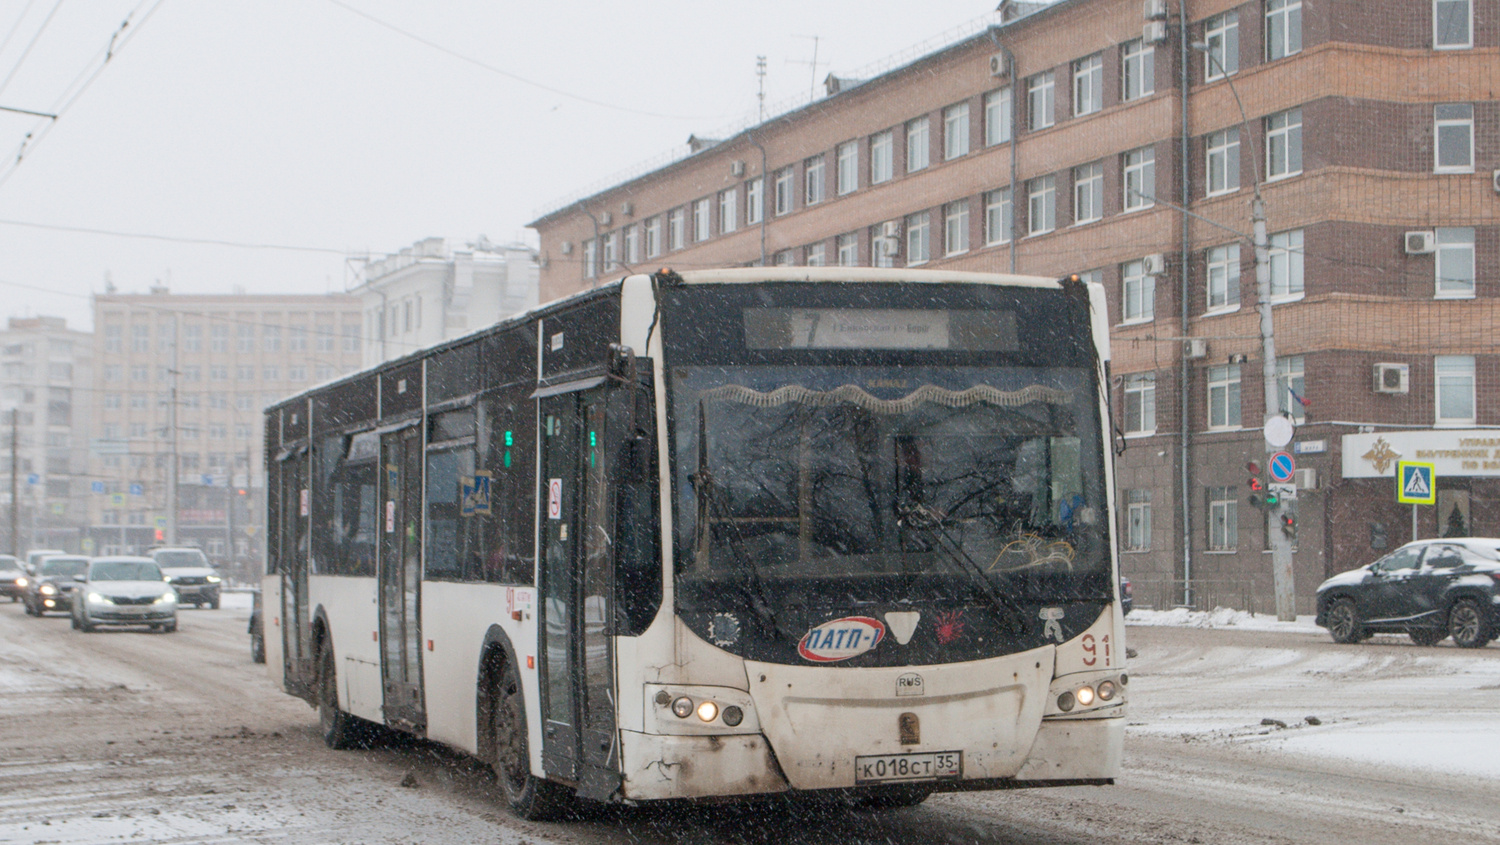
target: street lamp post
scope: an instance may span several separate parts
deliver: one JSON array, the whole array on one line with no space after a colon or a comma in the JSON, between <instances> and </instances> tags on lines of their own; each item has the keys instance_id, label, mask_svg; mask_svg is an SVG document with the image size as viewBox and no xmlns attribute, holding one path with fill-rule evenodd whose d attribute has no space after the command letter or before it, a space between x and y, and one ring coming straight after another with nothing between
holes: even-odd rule
<instances>
[{"instance_id":1,"label":"street lamp post","mask_svg":"<svg viewBox=\"0 0 1500 845\"><path fill-rule=\"evenodd\" d=\"M1263 383L1265 410L1262 429L1267 458L1287 444L1272 444L1270 420L1279 415L1280 401L1272 310L1272 289L1270 267L1270 253L1264 201L1261 194L1261 177L1258 157L1252 146L1251 154L1254 179L1251 206L1252 233L1256 273L1256 292L1263 360ZM1279 529L1290 505L1283 496L1268 513L1276 525L1266 528L1272 557L1273 582L1278 621L1294 621L1296 614L1291 538L1287 532ZM1229 73L1207 43L1193 43L1193 49L1204 53L1210 62L1219 69L1234 99L1241 116L1241 128L1247 144L1253 140L1245 110Z\"/></svg>"}]
</instances>

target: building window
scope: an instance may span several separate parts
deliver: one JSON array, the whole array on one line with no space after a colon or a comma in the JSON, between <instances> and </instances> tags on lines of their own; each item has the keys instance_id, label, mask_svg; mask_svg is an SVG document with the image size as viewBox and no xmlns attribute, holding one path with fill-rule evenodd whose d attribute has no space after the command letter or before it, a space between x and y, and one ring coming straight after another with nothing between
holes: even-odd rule
<instances>
[{"instance_id":1,"label":"building window","mask_svg":"<svg viewBox=\"0 0 1500 845\"><path fill-rule=\"evenodd\" d=\"M764 212L764 201L763 178L757 178L746 182L746 216L747 224L758 224L763 220Z\"/></svg>"},{"instance_id":2,"label":"building window","mask_svg":"<svg viewBox=\"0 0 1500 845\"><path fill-rule=\"evenodd\" d=\"M737 226L738 193L736 188L730 188L719 193L719 214L720 230L722 234L730 233L736 230Z\"/></svg>"},{"instance_id":3,"label":"building window","mask_svg":"<svg viewBox=\"0 0 1500 845\"><path fill-rule=\"evenodd\" d=\"M1027 84L1028 100L1028 128L1034 131L1049 127L1054 124L1053 110L1054 106L1054 74L1050 70L1030 77Z\"/></svg>"},{"instance_id":4,"label":"building window","mask_svg":"<svg viewBox=\"0 0 1500 845\"><path fill-rule=\"evenodd\" d=\"M1300 229L1271 235L1269 257L1271 284L1271 296L1273 301L1300 298L1304 292L1304 232Z\"/></svg>"},{"instance_id":5,"label":"building window","mask_svg":"<svg viewBox=\"0 0 1500 845\"><path fill-rule=\"evenodd\" d=\"M889 181L893 176L893 132L888 130L871 136L870 143L870 184L877 184Z\"/></svg>"},{"instance_id":6,"label":"building window","mask_svg":"<svg viewBox=\"0 0 1500 845\"><path fill-rule=\"evenodd\" d=\"M590 239L584 243L584 259L583 270L585 278L592 278L598 275L598 244L596 239ZM407 313L409 318L410 311L408 306Z\"/></svg>"},{"instance_id":7,"label":"building window","mask_svg":"<svg viewBox=\"0 0 1500 845\"><path fill-rule=\"evenodd\" d=\"M989 93L985 97L985 123L986 145L990 146L1011 141L1012 137L1012 89L1008 86Z\"/></svg>"},{"instance_id":8,"label":"building window","mask_svg":"<svg viewBox=\"0 0 1500 845\"><path fill-rule=\"evenodd\" d=\"M1300 52L1302 47L1302 0L1266 0L1266 56L1268 60L1274 60Z\"/></svg>"},{"instance_id":9,"label":"building window","mask_svg":"<svg viewBox=\"0 0 1500 845\"><path fill-rule=\"evenodd\" d=\"M810 267L817 267L826 266L826 245L823 241L809 245L806 249L806 265Z\"/></svg>"},{"instance_id":10,"label":"building window","mask_svg":"<svg viewBox=\"0 0 1500 845\"><path fill-rule=\"evenodd\" d=\"M1073 115L1080 116L1099 111L1102 107L1102 55L1096 54L1073 62Z\"/></svg>"},{"instance_id":11,"label":"building window","mask_svg":"<svg viewBox=\"0 0 1500 845\"><path fill-rule=\"evenodd\" d=\"M1476 423L1475 368L1475 357L1466 355L1434 356L1434 367L1436 410L1435 424L1440 425L1472 425Z\"/></svg>"},{"instance_id":12,"label":"building window","mask_svg":"<svg viewBox=\"0 0 1500 845\"><path fill-rule=\"evenodd\" d=\"M1472 173L1474 169L1473 151L1474 147L1474 127L1473 108L1471 104L1440 104L1435 106L1434 117L1434 147L1435 173Z\"/></svg>"},{"instance_id":13,"label":"building window","mask_svg":"<svg viewBox=\"0 0 1500 845\"><path fill-rule=\"evenodd\" d=\"M632 225L624 229L624 259L627 264L635 265L640 259L640 230L638 225Z\"/></svg>"},{"instance_id":14,"label":"building window","mask_svg":"<svg viewBox=\"0 0 1500 845\"><path fill-rule=\"evenodd\" d=\"M776 173L774 183L774 213L779 216L789 213L792 209L794 174L792 167L786 167Z\"/></svg>"},{"instance_id":15,"label":"building window","mask_svg":"<svg viewBox=\"0 0 1500 845\"><path fill-rule=\"evenodd\" d=\"M1302 171L1302 116L1300 106L1266 117L1267 149L1267 179L1273 179L1296 175Z\"/></svg>"},{"instance_id":16,"label":"building window","mask_svg":"<svg viewBox=\"0 0 1500 845\"><path fill-rule=\"evenodd\" d=\"M1239 189L1239 128L1228 128L1208 135L1206 139L1207 162L1206 167L1207 195L1212 196L1233 192Z\"/></svg>"},{"instance_id":17,"label":"building window","mask_svg":"<svg viewBox=\"0 0 1500 845\"><path fill-rule=\"evenodd\" d=\"M1154 319L1154 277L1147 272L1146 260L1141 259L1121 264L1123 322L1128 323L1149 321Z\"/></svg>"},{"instance_id":18,"label":"building window","mask_svg":"<svg viewBox=\"0 0 1500 845\"><path fill-rule=\"evenodd\" d=\"M850 141L838 146L836 151L837 161L837 169L836 188L839 195L844 195L854 192L858 187L858 156L859 146L857 141Z\"/></svg>"},{"instance_id":19,"label":"building window","mask_svg":"<svg viewBox=\"0 0 1500 845\"><path fill-rule=\"evenodd\" d=\"M1208 416L1210 429L1222 429L1239 428L1241 424L1240 389L1240 365L1236 364L1209 367L1208 375Z\"/></svg>"},{"instance_id":20,"label":"building window","mask_svg":"<svg viewBox=\"0 0 1500 845\"><path fill-rule=\"evenodd\" d=\"M948 204L945 209L945 253L949 256L957 255L968 251L969 245L969 200L960 200Z\"/></svg>"},{"instance_id":21,"label":"building window","mask_svg":"<svg viewBox=\"0 0 1500 845\"><path fill-rule=\"evenodd\" d=\"M123 369L121 365L112 365L108 364L104 365L103 372L104 381L109 382L117 382L122 380Z\"/></svg>"},{"instance_id":22,"label":"building window","mask_svg":"<svg viewBox=\"0 0 1500 845\"><path fill-rule=\"evenodd\" d=\"M896 258L899 253L900 245L900 221L888 221L871 228L872 267L890 268L896 266Z\"/></svg>"},{"instance_id":23,"label":"building window","mask_svg":"<svg viewBox=\"0 0 1500 845\"><path fill-rule=\"evenodd\" d=\"M795 256L793 250L785 250L775 254L774 261L775 266L795 266Z\"/></svg>"},{"instance_id":24,"label":"building window","mask_svg":"<svg viewBox=\"0 0 1500 845\"><path fill-rule=\"evenodd\" d=\"M238 365L236 369L236 381L253 381L255 377L254 372L254 367L249 365Z\"/></svg>"},{"instance_id":25,"label":"building window","mask_svg":"<svg viewBox=\"0 0 1500 845\"><path fill-rule=\"evenodd\" d=\"M670 211L668 217L668 248L672 250L682 249L685 242L685 210L680 207Z\"/></svg>"},{"instance_id":26,"label":"building window","mask_svg":"<svg viewBox=\"0 0 1500 845\"><path fill-rule=\"evenodd\" d=\"M805 199L807 205L814 205L824 200L826 183L825 176L825 156L820 154L805 160L804 165Z\"/></svg>"},{"instance_id":27,"label":"building window","mask_svg":"<svg viewBox=\"0 0 1500 845\"><path fill-rule=\"evenodd\" d=\"M132 351L138 353L146 353L150 351L150 329L149 325L143 324L132 325Z\"/></svg>"},{"instance_id":28,"label":"building window","mask_svg":"<svg viewBox=\"0 0 1500 845\"><path fill-rule=\"evenodd\" d=\"M1127 101L1151 95L1154 91L1154 47L1147 43L1142 39L1135 39L1122 45L1122 99Z\"/></svg>"},{"instance_id":29,"label":"building window","mask_svg":"<svg viewBox=\"0 0 1500 845\"><path fill-rule=\"evenodd\" d=\"M228 366L223 365L213 365L209 367L210 373L210 380L220 382L228 380L229 374Z\"/></svg>"},{"instance_id":30,"label":"building window","mask_svg":"<svg viewBox=\"0 0 1500 845\"><path fill-rule=\"evenodd\" d=\"M1028 235L1037 235L1053 231L1056 225L1055 214L1055 178L1049 175L1033 179L1028 182Z\"/></svg>"},{"instance_id":31,"label":"building window","mask_svg":"<svg viewBox=\"0 0 1500 845\"><path fill-rule=\"evenodd\" d=\"M1074 223L1079 224L1100 220L1103 216L1103 163L1097 162L1074 168Z\"/></svg>"},{"instance_id":32,"label":"building window","mask_svg":"<svg viewBox=\"0 0 1500 845\"><path fill-rule=\"evenodd\" d=\"M1013 226L1012 193L1009 187L988 192L986 196L985 227L987 245L1007 243L1012 239Z\"/></svg>"},{"instance_id":33,"label":"building window","mask_svg":"<svg viewBox=\"0 0 1500 845\"><path fill-rule=\"evenodd\" d=\"M654 257L660 255L662 250L661 228L662 220L659 215L649 219L645 225L645 248L647 257Z\"/></svg>"},{"instance_id":34,"label":"building window","mask_svg":"<svg viewBox=\"0 0 1500 845\"><path fill-rule=\"evenodd\" d=\"M1238 40L1238 12L1230 11L1209 18L1205 24L1205 41L1208 46L1205 56L1204 81L1212 81L1237 72L1239 55Z\"/></svg>"},{"instance_id":35,"label":"building window","mask_svg":"<svg viewBox=\"0 0 1500 845\"><path fill-rule=\"evenodd\" d=\"M360 325L353 323L345 323L342 327L342 334L343 340L342 351L348 353L358 352L360 344Z\"/></svg>"},{"instance_id":36,"label":"building window","mask_svg":"<svg viewBox=\"0 0 1500 845\"><path fill-rule=\"evenodd\" d=\"M315 326L315 347L317 352L333 352L335 348L335 330L333 324L320 323ZM213 343L218 344L218 338L213 338ZM216 329L221 327L213 327Z\"/></svg>"},{"instance_id":37,"label":"building window","mask_svg":"<svg viewBox=\"0 0 1500 845\"><path fill-rule=\"evenodd\" d=\"M1240 246L1235 243L1209 249L1206 254L1207 274L1207 311L1212 312L1235 309L1239 306L1240 300L1239 286L1240 280Z\"/></svg>"},{"instance_id":38,"label":"building window","mask_svg":"<svg viewBox=\"0 0 1500 845\"><path fill-rule=\"evenodd\" d=\"M105 326L105 352L110 353L118 353L122 352L123 346L123 327L118 324L111 324Z\"/></svg>"},{"instance_id":39,"label":"building window","mask_svg":"<svg viewBox=\"0 0 1500 845\"><path fill-rule=\"evenodd\" d=\"M944 146L945 160L952 160L967 155L970 150L969 119L969 104L959 103L944 109Z\"/></svg>"},{"instance_id":40,"label":"building window","mask_svg":"<svg viewBox=\"0 0 1500 845\"><path fill-rule=\"evenodd\" d=\"M924 263L930 258L930 219L929 212L922 212L910 215L906 218L907 240L907 262L908 266Z\"/></svg>"},{"instance_id":41,"label":"building window","mask_svg":"<svg viewBox=\"0 0 1500 845\"><path fill-rule=\"evenodd\" d=\"M1151 524L1151 505L1152 491L1144 489L1132 489L1127 491L1127 515L1126 550L1138 552L1150 550Z\"/></svg>"},{"instance_id":42,"label":"building window","mask_svg":"<svg viewBox=\"0 0 1500 845\"><path fill-rule=\"evenodd\" d=\"M1208 492L1209 515L1208 526L1208 551L1234 551L1237 546L1237 493L1235 487L1209 487Z\"/></svg>"},{"instance_id":43,"label":"building window","mask_svg":"<svg viewBox=\"0 0 1500 845\"><path fill-rule=\"evenodd\" d=\"M242 323L237 329L237 343L236 348L239 353L250 353L254 351L254 326Z\"/></svg>"},{"instance_id":44,"label":"building window","mask_svg":"<svg viewBox=\"0 0 1500 845\"><path fill-rule=\"evenodd\" d=\"M1125 411L1124 430L1126 434L1154 434L1156 429L1156 374L1141 374L1126 377L1124 384Z\"/></svg>"},{"instance_id":45,"label":"building window","mask_svg":"<svg viewBox=\"0 0 1500 845\"><path fill-rule=\"evenodd\" d=\"M265 352L279 352L281 348L281 330L280 326L270 325L262 326L262 334L263 348Z\"/></svg>"},{"instance_id":46,"label":"building window","mask_svg":"<svg viewBox=\"0 0 1500 845\"><path fill-rule=\"evenodd\" d=\"M1436 251L1435 257L1436 293L1437 298L1472 298L1475 294L1476 267L1475 260L1475 229L1466 227L1440 228L1435 229Z\"/></svg>"},{"instance_id":47,"label":"building window","mask_svg":"<svg viewBox=\"0 0 1500 845\"><path fill-rule=\"evenodd\" d=\"M1148 146L1125 153L1123 159L1124 168L1123 204L1126 211L1146 208L1154 205L1155 174L1154 169L1154 148Z\"/></svg>"},{"instance_id":48,"label":"building window","mask_svg":"<svg viewBox=\"0 0 1500 845\"><path fill-rule=\"evenodd\" d=\"M1281 413L1289 415L1293 421L1299 425L1305 423L1306 417L1304 400L1306 396L1304 359L1302 355L1295 356L1281 356L1276 359L1278 393Z\"/></svg>"},{"instance_id":49,"label":"building window","mask_svg":"<svg viewBox=\"0 0 1500 845\"><path fill-rule=\"evenodd\" d=\"M929 164L929 119L924 116L908 122L906 129L906 171L910 173L925 169Z\"/></svg>"},{"instance_id":50,"label":"building window","mask_svg":"<svg viewBox=\"0 0 1500 845\"><path fill-rule=\"evenodd\" d=\"M1472 0L1434 0L1433 9L1433 41L1435 49L1460 49L1472 47Z\"/></svg>"},{"instance_id":51,"label":"building window","mask_svg":"<svg viewBox=\"0 0 1500 845\"><path fill-rule=\"evenodd\" d=\"M619 255L618 246L618 233L612 231L603 237L603 269L607 272L612 271L617 268ZM420 296L417 300L417 327L420 328L420 305L421 301Z\"/></svg>"},{"instance_id":52,"label":"building window","mask_svg":"<svg viewBox=\"0 0 1500 845\"><path fill-rule=\"evenodd\" d=\"M193 324L184 325L184 351L189 352L202 352L202 329L201 325Z\"/></svg>"},{"instance_id":53,"label":"building window","mask_svg":"<svg viewBox=\"0 0 1500 845\"><path fill-rule=\"evenodd\" d=\"M837 236L837 265L849 267L858 265L858 243L856 235L852 233Z\"/></svg>"},{"instance_id":54,"label":"building window","mask_svg":"<svg viewBox=\"0 0 1500 845\"><path fill-rule=\"evenodd\" d=\"M711 209L710 200L706 198L698 200L693 203L693 224L694 242L706 241L711 235Z\"/></svg>"}]
</instances>

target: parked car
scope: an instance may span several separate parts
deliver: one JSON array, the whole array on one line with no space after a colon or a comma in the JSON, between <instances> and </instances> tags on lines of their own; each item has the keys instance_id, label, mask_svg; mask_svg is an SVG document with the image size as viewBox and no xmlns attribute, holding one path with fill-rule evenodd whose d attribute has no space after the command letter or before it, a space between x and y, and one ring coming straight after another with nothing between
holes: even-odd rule
<instances>
[{"instance_id":1,"label":"parked car","mask_svg":"<svg viewBox=\"0 0 1500 845\"><path fill-rule=\"evenodd\" d=\"M11 598L13 603L21 600L28 580L22 564L16 557L9 555L0 555L0 596L7 596Z\"/></svg>"},{"instance_id":2,"label":"parked car","mask_svg":"<svg viewBox=\"0 0 1500 845\"><path fill-rule=\"evenodd\" d=\"M1458 647L1479 648L1494 640L1500 627L1500 538L1447 538L1411 542L1363 567L1333 576L1318 587L1316 623L1327 628L1335 642L1356 643L1376 633L1406 633L1418 645L1435 645L1450 635Z\"/></svg>"},{"instance_id":3,"label":"parked car","mask_svg":"<svg viewBox=\"0 0 1500 845\"><path fill-rule=\"evenodd\" d=\"M85 572L89 564L89 557L60 553L41 557L32 574L28 576L23 597L27 613L34 616L41 616L48 612L65 612L69 610L76 587L75 577Z\"/></svg>"},{"instance_id":4,"label":"parked car","mask_svg":"<svg viewBox=\"0 0 1500 845\"><path fill-rule=\"evenodd\" d=\"M177 591L181 603L200 607L206 604L214 610L220 607L220 592L221 578L200 549L189 547L158 547L150 550L149 555L155 560Z\"/></svg>"},{"instance_id":5,"label":"parked car","mask_svg":"<svg viewBox=\"0 0 1500 845\"><path fill-rule=\"evenodd\" d=\"M265 663L266 660L262 608L262 598L260 590L254 590L253 594L251 615L249 620L248 631L250 638L250 650L253 663Z\"/></svg>"},{"instance_id":6,"label":"parked car","mask_svg":"<svg viewBox=\"0 0 1500 845\"><path fill-rule=\"evenodd\" d=\"M97 626L147 625L153 630L171 632L177 629L178 595L152 558L133 556L107 556L93 559L80 581L71 607L73 629L91 633Z\"/></svg>"}]
</instances>

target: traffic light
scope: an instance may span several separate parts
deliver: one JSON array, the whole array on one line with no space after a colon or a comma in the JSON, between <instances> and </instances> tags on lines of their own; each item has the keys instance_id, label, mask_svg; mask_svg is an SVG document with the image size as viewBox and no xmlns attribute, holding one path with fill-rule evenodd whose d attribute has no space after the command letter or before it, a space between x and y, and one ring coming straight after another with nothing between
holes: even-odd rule
<instances>
[{"instance_id":1,"label":"traffic light","mask_svg":"<svg viewBox=\"0 0 1500 845\"><path fill-rule=\"evenodd\" d=\"M1289 539L1295 539L1297 528L1294 514L1289 512L1281 515L1280 518L1282 531Z\"/></svg>"},{"instance_id":2,"label":"traffic light","mask_svg":"<svg viewBox=\"0 0 1500 845\"><path fill-rule=\"evenodd\" d=\"M1279 504L1279 496L1271 490L1264 476L1261 465L1253 460L1246 463L1246 471L1250 474L1247 482L1250 492L1248 499L1251 505L1257 508L1268 510L1275 509Z\"/></svg>"}]
</instances>

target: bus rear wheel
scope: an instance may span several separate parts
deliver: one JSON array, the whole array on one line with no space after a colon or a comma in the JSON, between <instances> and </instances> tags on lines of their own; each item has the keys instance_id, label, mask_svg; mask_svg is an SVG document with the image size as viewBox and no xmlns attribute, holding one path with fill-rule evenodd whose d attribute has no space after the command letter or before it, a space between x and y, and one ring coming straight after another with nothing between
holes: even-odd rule
<instances>
[{"instance_id":1,"label":"bus rear wheel","mask_svg":"<svg viewBox=\"0 0 1500 845\"><path fill-rule=\"evenodd\" d=\"M568 813L574 798L565 787L536 776L531 772L524 694L514 665L507 661L496 684L491 710L495 751L493 768L501 790L512 812L523 819L541 821L556 819Z\"/></svg>"}]
</instances>

